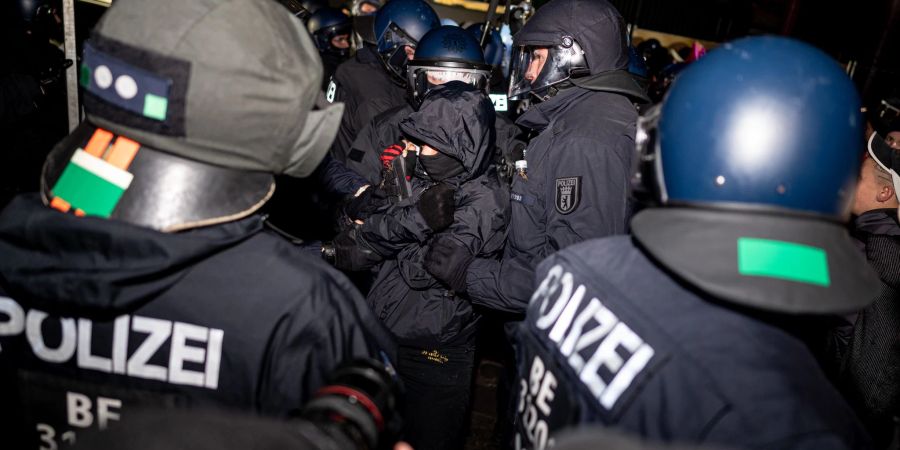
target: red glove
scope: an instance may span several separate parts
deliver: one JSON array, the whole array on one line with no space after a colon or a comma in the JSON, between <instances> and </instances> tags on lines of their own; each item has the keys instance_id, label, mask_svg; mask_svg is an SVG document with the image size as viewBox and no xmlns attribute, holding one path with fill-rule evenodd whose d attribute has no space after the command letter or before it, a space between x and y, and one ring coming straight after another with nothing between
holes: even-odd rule
<instances>
[{"instance_id":1,"label":"red glove","mask_svg":"<svg viewBox=\"0 0 900 450\"><path fill-rule=\"evenodd\" d=\"M385 169L390 169L393 159L401 155L404 149L405 148L397 144L394 144L383 150L380 156L381 163Z\"/></svg>"}]
</instances>

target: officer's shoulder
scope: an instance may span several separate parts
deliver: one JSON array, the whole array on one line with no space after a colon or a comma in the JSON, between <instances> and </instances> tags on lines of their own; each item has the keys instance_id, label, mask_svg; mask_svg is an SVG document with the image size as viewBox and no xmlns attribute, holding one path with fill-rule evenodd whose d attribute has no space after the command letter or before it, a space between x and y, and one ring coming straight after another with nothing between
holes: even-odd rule
<instances>
[{"instance_id":1,"label":"officer's shoulder","mask_svg":"<svg viewBox=\"0 0 900 450\"><path fill-rule=\"evenodd\" d=\"M362 82L371 77L378 74L378 73L372 70L380 68L371 63L362 61L357 58L351 58L338 65L335 71L335 79L346 82L357 81Z\"/></svg>"},{"instance_id":2,"label":"officer's shoulder","mask_svg":"<svg viewBox=\"0 0 900 450\"><path fill-rule=\"evenodd\" d=\"M249 270L257 270L267 279L277 279L279 288L286 291L308 291L329 284L340 284L339 279L342 275L309 250L293 244L277 234L266 231L255 235L244 243L234 248L236 258L240 259L242 268Z\"/></svg>"},{"instance_id":3,"label":"officer's shoulder","mask_svg":"<svg viewBox=\"0 0 900 450\"><path fill-rule=\"evenodd\" d=\"M595 140L599 139L609 143L611 138L618 138L624 136L633 136L638 114L636 109L628 98L621 95L602 92L591 92L586 96L578 99L567 112L555 120L553 124L553 133L557 138L570 139L584 139Z\"/></svg>"}]
</instances>

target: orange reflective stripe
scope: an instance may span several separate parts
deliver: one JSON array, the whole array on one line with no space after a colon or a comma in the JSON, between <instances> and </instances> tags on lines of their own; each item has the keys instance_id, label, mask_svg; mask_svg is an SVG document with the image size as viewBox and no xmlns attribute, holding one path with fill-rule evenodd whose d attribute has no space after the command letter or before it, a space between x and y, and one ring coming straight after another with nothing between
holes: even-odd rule
<instances>
[{"instance_id":1,"label":"orange reflective stripe","mask_svg":"<svg viewBox=\"0 0 900 450\"><path fill-rule=\"evenodd\" d=\"M107 162L123 170L127 170L139 149L141 144L120 135L116 140L106 159Z\"/></svg>"},{"instance_id":2,"label":"orange reflective stripe","mask_svg":"<svg viewBox=\"0 0 900 450\"><path fill-rule=\"evenodd\" d=\"M97 128L84 150L87 153L99 158L105 153L113 137L112 133L103 129Z\"/></svg>"},{"instance_id":3,"label":"orange reflective stripe","mask_svg":"<svg viewBox=\"0 0 900 450\"><path fill-rule=\"evenodd\" d=\"M75 215L79 217L83 217L86 215L84 211L80 209L76 209L74 212Z\"/></svg>"},{"instance_id":4,"label":"orange reflective stripe","mask_svg":"<svg viewBox=\"0 0 900 450\"><path fill-rule=\"evenodd\" d=\"M71 205L60 197L54 197L51 201L50 206L53 208L58 210L62 212L67 212L71 209Z\"/></svg>"}]
</instances>

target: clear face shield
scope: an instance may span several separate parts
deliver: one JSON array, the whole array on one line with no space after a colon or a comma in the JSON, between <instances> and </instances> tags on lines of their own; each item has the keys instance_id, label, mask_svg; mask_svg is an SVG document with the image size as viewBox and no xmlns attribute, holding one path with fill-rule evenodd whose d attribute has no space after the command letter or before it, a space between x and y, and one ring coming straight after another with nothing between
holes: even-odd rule
<instances>
[{"instance_id":1,"label":"clear face shield","mask_svg":"<svg viewBox=\"0 0 900 450\"><path fill-rule=\"evenodd\" d=\"M487 94L489 89L490 71L489 67L480 68L462 67L429 66L417 65L414 60L407 70L408 92L409 98L415 107L418 108L427 94L437 86L453 81L462 81Z\"/></svg>"},{"instance_id":2,"label":"clear face shield","mask_svg":"<svg viewBox=\"0 0 900 450\"><path fill-rule=\"evenodd\" d=\"M522 100L524 94L532 93L542 100L547 98L546 92L549 87L569 79L574 75L586 74L588 69L582 48L571 37L563 37L563 44L552 46L540 46L526 45L514 47L511 55L509 100Z\"/></svg>"},{"instance_id":3,"label":"clear face shield","mask_svg":"<svg viewBox=\"0 0 900 450\"><path fill-rule=\"evenodd\" d=\"M404 47L408 46L414 48L416 47L417 41L413 39L395 24L391 23L383 38L378 41L377 51L381 55L386 67L396 76L403 79L406 68L408 62L408 58Z\"/></svg>"},{"instance_id":4,"label":"clear face shield","mask_svg":"<svg viewBox=\"0 0 900 450\"><path fill-rule=\"evenodd\" d=\"M663 176L659 134L659 122L661 114L661 104L657 104L647 110L638 118L635 138L636 156L631 179L632 195L640 202L646 204L664 203L668 200Z\"/></svg>"}]
</instances>

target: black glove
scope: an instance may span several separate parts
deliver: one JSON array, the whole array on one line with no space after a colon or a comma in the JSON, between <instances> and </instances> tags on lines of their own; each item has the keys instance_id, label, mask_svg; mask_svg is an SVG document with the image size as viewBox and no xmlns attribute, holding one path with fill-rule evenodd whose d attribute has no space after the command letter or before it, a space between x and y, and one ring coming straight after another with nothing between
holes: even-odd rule
<instances>
[{"instance_id":1,"label":"black glove","mask_svg":"<svg viewBox=\"0 0 900 450\"><path fill-rule=\"evenodd\" d=\"M445 229L453 223L455 207L455 189L451 186L445 183L440 183L431 187L422 194L417 204L418 209L430 229L436 233Z\"/></svg>"},{"instance_id":2,"label":"black glove","mask_svg":"<svg viewBox=\"0 0 900 450\"><path fill-rule=\"evenodd\" d=\"M359 195L355 197L350 198L344 207L344 211L350 219L357 220L364 220L381 207L389 203L388 197L384 191L376 187L370 186Z\"/></svg>"},{"instance_id":3,"label":"black glove","mask_svg":"<svg viewBox=\"0 0 900 450\"><path fill-rule=\"evenodd\" d=\"M450 237L439 235L432 239L431 246L425 257L425 268L434 277L445 284L457 293L465 293L468 267L475 258L469 250Z\"/></svg>"},{"instance_id":4,"label":"black glove","mask_svg":"<svg viewBox=\"0 0 900 450\"><path fill-rule=\"evenodd\" d=\"M333 242L323 243L321 252L324 259L338 269L349 271L361 271L371 268L382 260L381 256L376 253L363 242L359 241L357 228L351 228L337 235Z\"/></svg>"}]
</instances>

